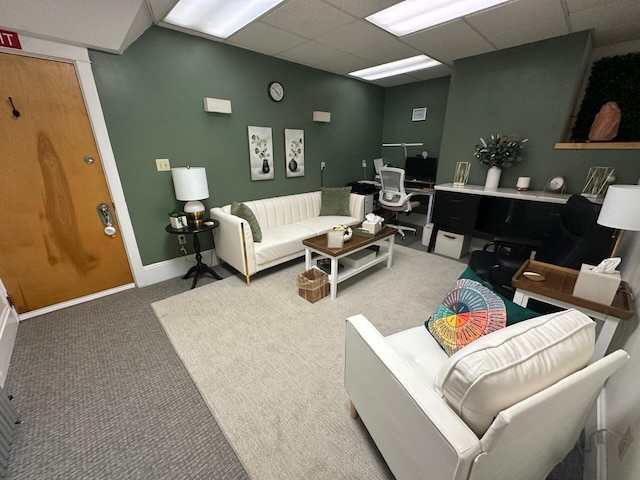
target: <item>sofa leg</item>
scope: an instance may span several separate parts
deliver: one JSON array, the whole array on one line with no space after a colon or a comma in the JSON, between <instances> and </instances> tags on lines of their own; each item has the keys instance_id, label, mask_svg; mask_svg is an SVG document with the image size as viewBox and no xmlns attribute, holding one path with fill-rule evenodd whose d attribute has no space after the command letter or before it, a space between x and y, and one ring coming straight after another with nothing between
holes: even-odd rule
<instances>
[{"instance_id":1,"label":"sofa leg","mask_svg":"<svg viewBox=\"0 0 640 480\"><path fill-rule=\"evenodd\" d=\"M350 410L349 414L350 413L351 418L356 419L359 417L358 413L354 404L350 401L349 406Z\"/></svg>"},{"instance_id":2,"label":"sofa leg","mask_svg":"<svg viewBox=\"0 0 640 480\"><path fill-rule=\"evenodd\" d=\"M246 280L247 286L250 286L250 275L246 275Z\"/></svg>"}]
</instances>

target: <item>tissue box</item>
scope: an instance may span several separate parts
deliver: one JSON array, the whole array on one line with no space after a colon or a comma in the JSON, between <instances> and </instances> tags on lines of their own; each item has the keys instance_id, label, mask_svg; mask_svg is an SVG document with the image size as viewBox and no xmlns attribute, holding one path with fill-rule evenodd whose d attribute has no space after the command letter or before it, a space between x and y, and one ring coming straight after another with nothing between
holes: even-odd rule
<instances>
[{"instance_id":1,"label":"tissue box","mask_svg":"<svg viewBox=\"0 0 640 480\"><path fill-rule=\"evenodd\" d=\"M611 305L617 291L621 282L620 271L615 271L611 273L601 273L591 270L594 266L586 264L582 265L575 284L573 294L576 297L582 298L606 305Z\"/></svg>"},{"instance_id":2,"label":"tissue box","mask_svg":"<svg viewBox=\"0 0 640 480\"><path fill-rule=\"evenodd\" d=\"M362 224L362 229L367 231L372 234L376 234L380 231L382 227L382 223L372 223L365 221Z\"/></svg>"}]
</instances>

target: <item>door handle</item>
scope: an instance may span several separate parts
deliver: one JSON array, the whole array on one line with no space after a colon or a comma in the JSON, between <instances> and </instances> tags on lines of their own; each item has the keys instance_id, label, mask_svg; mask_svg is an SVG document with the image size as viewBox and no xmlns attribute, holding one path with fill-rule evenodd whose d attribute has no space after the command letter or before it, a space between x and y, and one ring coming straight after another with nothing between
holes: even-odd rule
<instances>
[{"instance_id":1,"label":"door handle","mask_svg":"<svg viewBox=\"0 0 640 480\"><path fill-rule=\"evenodd\" d=\"M104 233L110 236L115 237L116 229L113 225L112 216L109 207L106 203L102 203L97 206L97 211L101 222L104 228Z\"/></svg>"}]
</instances>

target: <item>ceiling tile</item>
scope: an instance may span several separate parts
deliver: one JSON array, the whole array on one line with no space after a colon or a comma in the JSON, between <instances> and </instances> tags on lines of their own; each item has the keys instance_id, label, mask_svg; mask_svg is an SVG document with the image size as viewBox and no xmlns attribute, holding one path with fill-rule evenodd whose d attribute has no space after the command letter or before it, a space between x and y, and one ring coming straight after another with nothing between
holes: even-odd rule
<instances>
[{"instance_id":1,"label":"ceiling tile","mask_svg":"<svg viewBox=\"0 0 640 480\"><path fill-rule=\"evenodd\" d=\"M278 57L307 65L315 66L316 65L344 55L344 53L313 41L307 41L306 43L296 46L277 55Z\"/></svg>"},{"instance_id":2,"label":"ceiling tile","mask_svg":"<svg viewBox=\"0 0 640 480\"><path fill-rule=\"evenodd\" d=\"M603 0L565 0L567 8L570 13L592 8L600 6L604 3L611 5L625 3L629 0L606 0L606 2L603 2Z\"/></svg>"},{"instance_id":3,"label":"ceiling tile","mask_svg":"<svg viewBox=\"0 0 640 480\"><path fill-rule=\"evenodd\" d=\"M444 64L429 68L408 73L406 74L419 80L427 80L451 75L453 71L451 67Z\"/></svg>"},{"instance_id":4,"label":"ceiling tile","mask_svg":"<svg viewBox=\"0 0 640 480\"><path fill-rule=\"evenodd\" d=\"M402 38L403 42L409 44L433 58L447 64L452 65L454 60L489 52L495 50L495 47L462 20L458 20L442 25L438 26L409 35Z\"/></svg>"},{"instance_id":5,"label":"ceiling tile","mask_svg":"<svg viewBox=\"0 0 640 480\"><path fill-rule=\"evenodd\" d=\"M594 28L597 36L598 30L610 30L622 25L632 22L640 23L640 2L636 1L630 1L620 2L613 5L606 4L584 10L570 14L570 22L574 31L584 30ZM637 27L637 34L633 39L640 37L640 27ZM627 39L632 41L632 38Z\"/></svg>"},{"instance_id":6,"label":"ceiling tile","mask_svg":"<svg viewBox=\"0 0 640 480\"><path fill-rule=\"evenodd\" d=\"M560 3L558 0L538 0L534 1L524 0L520 0L516 2L510 2L502 6L490 9L479 13L466 16L464 20L472 26L482 34L488 37L494 35L522 28L527 28L531 24L535 24L554 19L559 22L565 23L564 16L564 12ZM568 28L565 24L566 33L569 33Z\"/></svg>"},{"instance_id":7,"label":"ceiling tile","mask_svg":"<svg viewBox=\"0 0 640 480\"><path fill-rule=\"evenodd\" d=\"M315 41L348 53L354 53L369 48L376 48L377 45L394 40L393 36L363 20L360 20L341 27L328 33L315 38Z\"/></svg>"},{"instance_id":8,"label":"ceiling tile","mask_svg":"<svg viewBox=\"0 0 640 480\"><path fill-rule=\"evenodd\" d=\"M363 18L401 2L403 0L324 0L324 2L332 5L359 18Z\"/></svg>"},{"instance_id":9,"label":"ceiling tile","mask_svg":"<svg viewBox=\"0 0 640 480\"><path fill-rule=\"evenodd\" d=\"M370 82L376 85L384 87L390 87L417 82L421 80L415 78L408 75L396 75L398 76L389 77L380 79Z\"/></svg>"},{"instance_id":10,"label":"ceiling tile","mask_svg":"<svg viewBox=\"0 0 640 480\"><path fill-rule=\"evenodd\" d=\"M599 47L621 43L628 42L630 38L634 38L636 40L640 40L640 33L638 24L638 20L622 25L618 25L614 28L596 28L594 35L594 44Z\"/></svg>"},{"instance_id":11,"label":"ceiling tile","mask_svg":"<svg viewBox=\"0 0 640 480\"><path fill-rule=\"evenodd\" d=\"M364 59L369 60L377 64L381 64L418 55L422 52L397 40L391 40L381 44L368 47L355 53L355 55Z\"/></svg>"},{"instance_id":12,"label":"ceiling tile","mask_svg":"<svg viewBox=\"0 0 640 480\"><path fill-rule=\"evenodd\" d=\"M346 54L339 57L334 58L327 61L316 64L315 67L320 69L329 71L338 74L343 75L348 73L354 71L370 67L375 65L375 63Z\"/></svg>"},{"instance_id":13,"label":"ceiling tile","mask_svg":"<svg viewBox=\"0 0 640 480\"><path fill-rule=\"evenodd\" d=\"M260 22L255 22L232 36L228 39L227 43L270 55L276 54L301 44L307 41L307 39Z\"/></svg>"},{"instance_id":14,"label":"ceiling tile","mask_svg":"<svg viewBox=\"0 0 640 480\"><path fill-rule=\"evenodd\" d=\"M317 37L349 23L354 22L356 18L336 8L317 0L290 0L272 12L261 18L261 21L286 31L311 39Z\"/></svg>"},{"instance_id":15,"label":"ceiling tile","mask_svg":"<svg viewBox=\"0 0 640 480\"><path fill-rule=\"evenodd\" d=\"M488 40L500 49L526 44L563 35L570 33L564 18L559 17L549 18L549 19L516 28L511 30L487 34Z\"/></svg>"}]
</instances>

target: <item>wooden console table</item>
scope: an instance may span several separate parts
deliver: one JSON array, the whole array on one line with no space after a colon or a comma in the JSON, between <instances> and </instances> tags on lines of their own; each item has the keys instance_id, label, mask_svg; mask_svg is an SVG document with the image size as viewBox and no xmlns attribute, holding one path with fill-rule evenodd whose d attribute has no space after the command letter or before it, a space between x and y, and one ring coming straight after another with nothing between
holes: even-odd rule
<instances>
[{"instance_id":1,"label":"wooden console table","mask_svg":"<svg viewBox=\"0 0 640 480\"><path fill-rule=\"evenodd\" d=\"M573 291L579 271L533 260L527 260L512 278L512 284L516 289L513 301L522 306L526 307L530 298L563 308L574 308L593 318L604 322L597 339L592 360L598 359L604 356L620 320L629 320L634 314L634 297L627 282L622 281L611 305L606 305L574 296ZM544 276L544 281L535 281L525 277L524 272L533 272Z\"/></svg>"}]
</instances>

